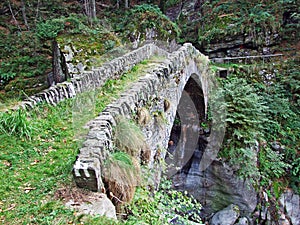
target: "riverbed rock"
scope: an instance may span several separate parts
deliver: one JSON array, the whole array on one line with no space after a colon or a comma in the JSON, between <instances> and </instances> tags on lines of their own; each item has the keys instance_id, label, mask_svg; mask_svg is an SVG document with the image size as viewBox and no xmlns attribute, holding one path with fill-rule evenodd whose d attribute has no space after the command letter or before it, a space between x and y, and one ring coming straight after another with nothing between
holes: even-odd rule
<instances>
[{"instance_id":1,"label":"riverbed rock","mask_svg":"<svg viewBox=\"0 0 300 225\"><path fill-rule=\"evenodd\" d=\"M280 203L286 213L286 217L287 215L290 219L292 225L300 225L300 196L296 194L291 190L288 190L284 192L280 198Z\"/></svg>"},{"instance_id":2,"label":"riverbed rock","mask_svg":"<svg viewBox=\"0 0 300 225\"><path fill-rule=\"evenodd\" d=\"M229 206L218 212L212 217L210 225L233 225L236 221L240 215L239 208L237 205L230 204Z\"/></svg>"},{"instance_id":3,"label":"riverbed rock","mask_svg":"<svg viewBox=\"0 0 300 225\"><path fill-rule=\"evenodd\" d=\"M248 182L237 177L234 173L233 169L229 167L226 163L216 160L204 171L199 171L199 165L201 157L201 153L196 150L193 156L189 163L185 166L182 180L182 184L179 189L188 191L192 195L201 202L203 208L203 214L207 216L218 211L231 204L236 204L239 208L242 216L250 216L255 209L257 204L257 195L252 185Z\"/></svg>"}]
</instances>

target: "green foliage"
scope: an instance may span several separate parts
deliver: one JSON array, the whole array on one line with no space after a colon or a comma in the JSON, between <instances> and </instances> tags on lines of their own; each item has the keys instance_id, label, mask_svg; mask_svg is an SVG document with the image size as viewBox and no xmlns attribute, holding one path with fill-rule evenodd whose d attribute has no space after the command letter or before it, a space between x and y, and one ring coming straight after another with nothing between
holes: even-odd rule
<instances>
[{"instance_id":1,"label":"green foliage","mask_svg":"<svg viewBox=\"0 0 300 225\"><path fill-rule=\"evenodd\" d=\"M2 38L0 44L2 50L0 53L1 60L0 73L0 89L6 90L6 92L12 92L11 97L16 97L19 93L20 90L32 89L35 87L44 86L45 89L45 76L41 81L40 77L45 75L45 73L51 69L51 62L47 59L43 50L36 51L41 48L41 44L36 37L33 32L25 32L18 35L0 35ZM30 81L30 84L25 81L24 82L25 85L20 86L12 83L10 85L10 81L17 78L30 78L35 77L36 79ZM3 100L1 95L0 99ZM5 97L5 94L2 95Z\"/></svg>"},{"instance_id":2,"label":"green foliage","mask_svg":"<svg viewBox=\"0 0 300 225\"><path fill-rule=\"evenodd\" d=\"M92 35L94 33L98 31L94 29L89 27L88 27L86 18L79 15L75 15L73 14L68 17L61 16L60 18L56 18L37 23L36 30L36 36L43 40L47 40L56 38L59 34L60 33L64 32L65 33L73 34L88 33Z\"/></svg>"},{"instance_id":3,"label":"green foliage","mask_svg":"<svg viewBox=\"0 0 300 225\"><path fill-rule=\"evenodd\" d=\"M192 222L201 223L201 219L199 215L202 207L192 196L188 196L186 192L182 193L171 188L171 182L167 180L163 180L159 190L152 193L145 187L138 188L136 192L133 200L131 204L127 206L126 210L128 214L128 217L124 224L158 224L160 225L165 224L169 224L171 220L177 221L178 223L187 224L192 224Z\"/></svg>"},{"instance_id":4,"label":"green foliage","mask_svg":"<svg viewBox=\"0 0 300 225\"><path fill-rule=\"evenodd\" d=\"M265 66L264 69L269 73L273 73L275 77L273 80L266 81L264 77L259 74L260 68L256 71L249 68L248 72L240 67L235 67L233 73L227 80L223 80L228 111L227 119L228 125L223 150L219 153L226 158L244 177L247 173L252 179L256 177L260 179L262 183L268 184L270 180L288 179L289 185L299 192L299 155L300 125L298 101L298 87L299 79L297 70L298 66L292 61L287 61L285 66L274 69L274 64L269 68ZM252 67L257 67L257 65L252 65ZM281 189L280 185L277 189Z\"/></svg>"},{"instance_id":5,"label":"green foliage","mask_svg":"<svg viewBox=\"0 0 300 225\"><path fill-rule=\"evenodd\" d=\"M213 41L224 39L224 36L229 36L244 35L244 33L250 36L255 44L259 45L264 42L263 36L268 32L275 33L280 30L282 14L282 4L278 1L270 0L268 5L257 0L253 1L241 0L243 1L233 1L228 1L222 2L216 1L212 1L211 4L207 1L203 6L203 12L204 14L200 22L203 26L198 33L198 41L202 44L207 44ZM270 9L269 4L273 4Z\"/></svg>"},{"instance_id":6,"label":"green foliage","mask_svg":"<svg viewBox=\"0 0 300 225\"><path fill-rule=\"evenodd\" d=\"M225 96L225 100L227 103L227 108L228 112L226 120L228 125L225 140L223 152L220 153L230 160L231 165L238 168L239 174L245 177L255 178L259 177L259 172L256 163L257 145L256 141L261 139L264 136L262 131L266 116L266 107L261 97L257 95L253 87L247 84L245 80L238 78L233 78L224 84Z\"/></svg>"},{"instance_id":7,"label":"green foliage","mask_svg":"<svg viewBox=\"0 0 300 225\"><path fill-rule=\"evenodd\" d=\"M300 13L299 2L294 0L281 0L282 5L285 13L285 17L283 22L282 30L281 34L284 40L290 41L299 40L300 36L300 35L298 31L300 27Z\"/></svg>"},{"instance_id":8,"label":"green foliage","mask_svg":"<svg viewBox=\"0 0 300 225\"><path fill-rule=\"evenodd\" d=\"M158 40L168 40L177 38L180 32L178 26L167 18L156 5L142 4L140 5L136 5L125 14L125 17L121 17L119 22L116 28L116 31L121 32L125 38L132 38L137 39L139 35L141 35L140 39L145 40L146 34L147 29L153 29L157 34Z\"/></svg>"},{"instance_id":9,"label":"green foliage","mask_svg":"<svg viewBox=\"0 0 300 225\"><path fill-rule=\"evenodd\" d=\"M49 20L37 24L37 35L40 39L45 40L49 39L53 39L57 36L59 32L63 31L65 26L64 21L63 19L51 19L53 20Z\"/></svg>"},{"instance_id":10,"label":"green foliage","mask_svg":"<svg viewBox=\"0 0 300 225\"><path fill-rule=\"evenodd\" d=\"M284 168L286 173L281 176L285 175L290 180L291 186L293 186L295 190L299 192L300 175L299 170L299 151L300 129L300 113L298 105L297 94L300 91L294 86L299 82L299 78L293 73L297 67L291 62L287 62L287 70L282 70L280 74L277 75L277 82L266 88L262 94L269 107L268 115L270 119L269 123L264 124L265 134L266 139L271 142L274 141L281 146L278 153L274 157L277 163L276 167L281 166ZM276 168L273 168L268 174L279 178L280 174ZM267 152L268 157L273 155ZM274 172L278 173L276 176Z\"/></svg>"},{"instance_id":11,"label":"green foliage","mask_svg":"<svg viewBox=\"0 0 300 225\"><path fill-rule=\"evenodd\" d=\"M110 157L112 161L116 161L120 162L120 163L132 168L133 168L133 163L131 158L132 157L127 154L127 153L120 151L116 151L118 152L113 153L111 157Z\"/></svg>"},{"instance_id":12,"label":"green foliage","mask_svg":"<svg viewBox=\"0 0 300 225\"><path fill-rule=\"evenodd\" d=\"M283 177L286 173L286 169L290 167L290 165L285 162L284 161L284 154L274 151L269 147L265 147L260 151L259 156L260 169L262 172L263 179L271 179Z\"/></svg>"},{"instance_id":13,"label":"green foliage","mask_svg":"<svg viewBox=\"0 0 300 225\"><path fill-rule=\"evenodd\" d=\"M17 76L26 78L27 77L33 77L40 76L44 75L45 71L50 68L50 62L48 61L43 57L38 55L39 56L32 56L27 55L23 56L19 56L18 58L8 59L4 61L1 63L0 74L0 78L7 82L8 81Z\"/></svg>"}]
</instances>

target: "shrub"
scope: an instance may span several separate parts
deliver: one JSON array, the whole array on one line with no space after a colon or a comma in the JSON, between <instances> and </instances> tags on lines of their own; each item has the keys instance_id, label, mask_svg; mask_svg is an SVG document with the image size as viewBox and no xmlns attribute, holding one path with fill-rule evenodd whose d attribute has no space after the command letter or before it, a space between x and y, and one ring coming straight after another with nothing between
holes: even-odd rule
<instances>
[{"instance_id":1,"label":"shrub","mask_svg":"<svg viewBox=\"0 0 300 225\"><path fill-rule=\"evenodd\" d=\"M230 164L238 169L238 173L244 177L255 178L259 177L259 173L257 165L257 141L263 138L263 124L265 121L267 108L261 97L259 96L251 85L247 84L244 79L237 78L233 78L224 84L225 96L225 101L226 99L228 113L226 118L227 126L226 136L224 140L227 141L223 144L223 148L220 154L229 160Z\"/></svg>"},{"instance_id":2,"label":"shrub","mask_svg":"<svg viewBox=\"0 0 300 225\"><path fill-rule=\"evenodd\" d=\"M137 185L138 185L140 178L140 169L138 163L134 162L133 158L125 152L117 151L111 155L105 163L104 170L104 181L115 205L117 205L117 209L119 209L119 206L126 202L130 202L132 199Z\"/></svg>"},{"instance_id":3,"label":"shrub","mask_svg":"<svg viewBox=\"0 0 300 225\"><path fill-rule=\"evenodd\" d=\"M132 203L126 207L126 210L128 218L125 224L168 224L176 222L176 224L188 224L201 223L201 219L199 215L202 207L200 203L195 199L191 196L190 196L185 192L180 192L172 189L171 185L171 181L163 179L160 186L160 189L152 193L145 187L139 187L135 195Z\"/></svg>"},{"instance_id":4,"label":"shrub","mask_svg":"<svg viewBox=\"0 0 300 225\"><path fill-rule=\"evenodd\" d=\"M223 148L220 155L227 159L231 165L235 166L241 175L261 179L261 184L268 184L272 180L286 180L295 191L299 191L298 187L300 182L299 175L299 151L300 125L298 101L298 91L297 84L300 82L297 76L297 66L292 62L287 62L285 68L278 69L272 82L267 82L259 75L259 71L252 71L249 73L241 71L236 71L227 79L223 81L228 110L226 140L223 144ZM270 67L274 72L274 66ZM274 142L278 147L274 148Z\"/></svg>"},{"instance_id":5,"label":"shrub","mask_svg":"<svg viewBox=\"0 0 300 225\"><path fill-rule=\"evenodd\" d=\"M269 8L267 4L264 4L260 1L249 1L243 0L241 1L227 1L223 2L217 1L208 1L204 4L202 9L203 15L200 22L202 25L202 29L199 29L198 36L198 41L202 44L206 44L216 40L224 40L224 36L233 36L245 34L249 35L252 39L254 44L260 45L264 40L263 36L269 32L271 33L275 33L279 31L281 25L282 3L279 1L272 1L273 8Z\"/></svg>"},{"instance_id":6,"label":"shrub","mask_svg":"<svg viewBox=\"0 0 300 225\"><path fill-rule=\"evenodd\" d=\"M53 39L56 37L57 37L58 33L64 30L65 24L63 19L61 18L57 19L47 20L48 21L38 23L36 29L37 35L40 39L44 40Z\"/></svg>"}]
</instances>

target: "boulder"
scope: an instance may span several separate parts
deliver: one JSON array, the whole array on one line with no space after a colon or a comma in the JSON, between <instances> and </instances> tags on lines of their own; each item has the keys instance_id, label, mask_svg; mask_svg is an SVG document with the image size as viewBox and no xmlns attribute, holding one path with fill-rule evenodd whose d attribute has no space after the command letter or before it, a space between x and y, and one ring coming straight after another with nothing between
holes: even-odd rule
<instances>
[{"instance_id":1,"label":"boulder","mask_svg":"<svg viewBox=\"0 0 300 225\"><path fill-rule=\"evenodd\" d=\"M210 225L233 225L236 221L240 215L239 208L237 205L230 204L229 206L218 212L212 217Z\"/></svg>"},{"instance_id":2,"label":"boulder","mask_svg":"<svg viewBox=\"0 0 300 225\"><path fill-rule=\"evenodd\" d=\"M247 218L246 217L242 217L242 219L241 217L235 225L249 225L249 222Z\"/></svg>"}]
</instances>

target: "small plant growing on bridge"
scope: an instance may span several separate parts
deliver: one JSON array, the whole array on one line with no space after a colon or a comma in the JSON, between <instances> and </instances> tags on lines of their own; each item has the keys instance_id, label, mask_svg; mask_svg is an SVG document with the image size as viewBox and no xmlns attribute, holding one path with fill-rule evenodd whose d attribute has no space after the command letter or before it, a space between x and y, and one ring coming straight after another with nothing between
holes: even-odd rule
<instances>
[{"instance_id":1,"label":"small plant growing on bridge","mask_svg":"<svg viewBox=\"0 0 300 225\"><path fill-rule=\"evenodd\" d=\"M130 202L133 198L136 187L140 181L140 170L139 163L132 157L126 153L121 151L116 151L107 159L105 163L104 174L104 180L113 202L117 206L117 210L120 210L119 206L126 202Z\"/></svg>"},{"instance_id":2,"label":"small plant growing on bridge","mask_svg":"<svg viewBox=\"0 0 300 225\"><path fill-rule=\"evenodd\" d=\"M168 123L167 118L166 120L165 113L161 110L157 110L153 112L152 113L152 114L155 118L155 120L160 127L164 126L163 125Z\"/></svg>"},{"instance_id":3,"label":"small plant growing on bridge","mask_svg":"<svg viewBox=\"0 0 300 225\"><path fill-rule=\"evenodd\" d=\"M144 107L142 107L138 109L137 112L137 120L139 125L144 126L148 124L150 122L151 118L150 114L148 109Z\"/></svg>"},{"instance_id":4,"label":"small plant growing on bridge","mask_svg":"<svg viewBox=\"0 0 300 225\"><path fill-rule=\"evenodd\" d=\"M150 155L150 150L148 145L146 144L144 135L143 134L140 129L133 121L129 121L129 120L123 117L119 117L118 120L117 124L114 130L114 134L115 142L116 147L122 151L126 152L129 155L136 158L141 157L142 161L147 162L149 161Z\"/></svg>"}]
</instances>

